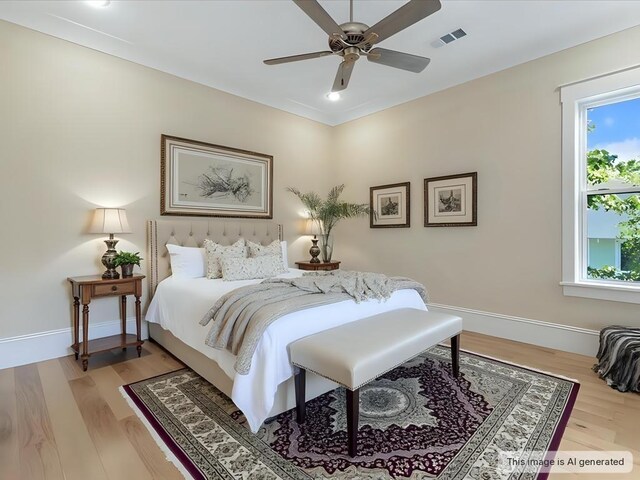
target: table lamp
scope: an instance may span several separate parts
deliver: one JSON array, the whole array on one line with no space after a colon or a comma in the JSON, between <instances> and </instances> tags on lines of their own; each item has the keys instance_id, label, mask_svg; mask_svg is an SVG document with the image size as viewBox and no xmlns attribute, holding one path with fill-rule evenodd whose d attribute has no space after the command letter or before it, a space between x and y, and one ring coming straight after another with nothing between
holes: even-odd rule
<instances>
[{"instance_id":1,"label":"table lamp","mask_svg":"<svg viewBox=\"0 0 640 480\"><path fill-rule=\"evenodd\" d=\"M107 246L107 250L102 257L102 264L106 267L106 271L102 274L102 279L118 279L119 275L115 268L115 258L117 254L115 247L118 241L114 238L114 234L131 233L131 232L124 209L110 208L96 208L95 211L93 221L90 228L90 233L94 233L109 234L109 239L105 240Z\"/></svg>"},{"instance_id":2,"label":"table lamp","mask_svg":"<svg viewBox=\"0 0 640 480\"><path fill-rule=\"evenodd\" d=\"M320 253L320 249L317 244L318 242L317 236L320 232L319 224L316 220L308 219L306 225L305 231L305 235L313 235L312 246L309 251L311 257L310 263L320 263L318 257Z\"/></svg>"}]
</instances>

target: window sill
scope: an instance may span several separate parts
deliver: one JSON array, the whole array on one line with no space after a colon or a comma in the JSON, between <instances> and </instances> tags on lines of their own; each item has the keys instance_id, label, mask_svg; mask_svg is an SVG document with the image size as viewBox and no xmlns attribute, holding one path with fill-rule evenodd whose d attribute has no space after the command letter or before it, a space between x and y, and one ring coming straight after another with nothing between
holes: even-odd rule
<instances>
[{"instance_id":1,"label":"window sill","mask_svg":"<svg viewBox=\"0 0 640 480\"><path fill-rule=\"evenodd\" d=\"M625 285L616 283L592 282L560 282L563 288L563 292L565 296L571 296L612 301L629 303L640 304L640 285Z\"/></svg>"}]
</instances>

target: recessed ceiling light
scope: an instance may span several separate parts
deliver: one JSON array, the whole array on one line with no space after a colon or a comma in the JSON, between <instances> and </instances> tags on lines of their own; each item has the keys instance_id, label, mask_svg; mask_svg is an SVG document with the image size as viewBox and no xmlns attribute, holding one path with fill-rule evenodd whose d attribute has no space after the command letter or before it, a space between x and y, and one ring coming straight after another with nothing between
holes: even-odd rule
<instances>
[{"instance_id":1,"label":"recessed ceiling light","mask_svg":"<svg viewBox=\"0 0 640 480\"><path fill-rule=\"evenodd\" d=\"M104 8L109 6L111 2L109 1L111 0L86 0L86 3L93 7L98 8Z\"/></svg>"},{"instance_id":2,"label":"recessed ceiling light","mask_svg":"<svg viewBox=\"0 0 640 480\"><path fill-rule=\"evenodd\" d=\"M338 92L331 92L326 95L329 100L333 102L338 101L340 98L340 93Z\"/></svg>"}]
</instances>

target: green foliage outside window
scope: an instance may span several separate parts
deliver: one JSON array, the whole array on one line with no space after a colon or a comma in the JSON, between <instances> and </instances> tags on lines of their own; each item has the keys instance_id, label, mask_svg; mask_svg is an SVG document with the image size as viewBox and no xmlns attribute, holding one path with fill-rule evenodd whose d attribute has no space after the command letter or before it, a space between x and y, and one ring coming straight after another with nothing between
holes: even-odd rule
<instances>
[{"instance_id":1,"label":"green foliage outside window","mask_svg":"<svg viewBox=\"0 0 640 480\"><path fill-rule=\"evenodd\" d=\"M588 208L595 210L603 209L621 215L627 215L628 219L619 223L619 237L622 241L621 250L622 262L621 271L612 266L608 266L598 269L588 267L587 271L589 278L596 278L629 281L640 281L640 195L625 195L604 194L588 196ZM640 185L640 162L634 159L617 162L617 156L603 149L595 149L587 152L587 182L593 186L614 180L618 180L629 185ZM595 126L589 125L588 131L592 131Z\"/></svg>"}]
</instances>

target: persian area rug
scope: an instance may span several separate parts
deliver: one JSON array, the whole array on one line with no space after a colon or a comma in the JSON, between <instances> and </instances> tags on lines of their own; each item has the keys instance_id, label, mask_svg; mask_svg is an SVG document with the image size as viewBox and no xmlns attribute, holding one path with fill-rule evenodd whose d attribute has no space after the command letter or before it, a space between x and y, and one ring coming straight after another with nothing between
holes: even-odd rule
<instances>
[{"instance_id":1,"label":"persian area rug","mask_svg":"<svg viewBox=\"0 0 640 480\"><path fill-rule=\"evenodd\" d=\"M122 387L123 393L167 455L187 478L272 480L309 479L487 479L542 479L547 475L531 468L531 460L543 460L548 451L557 449L579 389L576 382L474 354L461 352L461 375L457 380L452 376L449 348L436 346L361 389L358 457L350 458L347 453L345 390L340 388L307 402L307 422L303 425L296 424L294 409L267 421L256 435L245 426L243 415L224 394L188 368ZM525 459L528 467L519 467ZM509 457L520 462L504 461Z\"/></svg>"}]
</instances>

